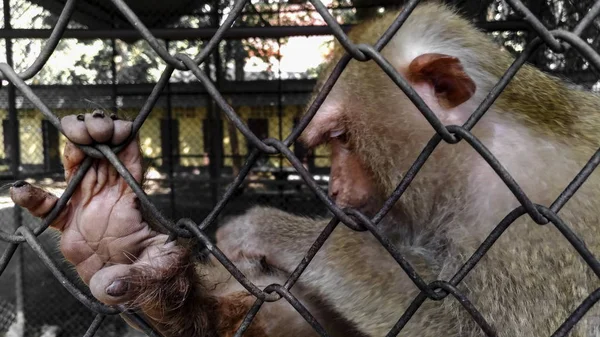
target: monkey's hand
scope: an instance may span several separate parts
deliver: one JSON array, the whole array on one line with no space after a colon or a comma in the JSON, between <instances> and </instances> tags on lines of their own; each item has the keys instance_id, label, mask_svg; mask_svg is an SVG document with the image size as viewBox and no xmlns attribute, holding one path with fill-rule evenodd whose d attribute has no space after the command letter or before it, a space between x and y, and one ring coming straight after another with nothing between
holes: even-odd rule
<instances>
[{"instance_id":1,"label":"monkey's hand","mask_svg":"<svg viewBox=\"0 0 600 337\"><path fill-rule=\"evenodd\" d=\"M65 258L73 264L82 280L88 284L93 295L100 301L107 304L132 304L156 290L162 280L173 275L167 275L172 270L180 272L184 262L185 250L173 243L165 244L167 236L153 231L142 218L137 198L126 182L105 158L94 162L77 188L66 206L50 226L62 232L60 248ZM129 137L132 123L105 116L103 112L96 111L92 114L65 117L60 121L64 131L69 139L83 145L95 143L119 144ZM50 193L21 181L14 184L10 191L12 200L38 217L44 217L51 211L58 199ZM141 156L137 140L133 140L117 155L139 184L142 177ZM63 158L66 181L70 182L86 155L71 142L67 142Z\"/></svg>"},{"instance_id":2,"label":"monkey's hand","mask_svg":"<svg viewBox=\"0 0 600 337\"><path fill-rule=\"evenodd\" d=\"M264 260L267 264L284 272L291 273L323 229L327 223L322 221L294 215L285 212L274 208L260 207L253 207L244 214L233 218L225 222L216 232L217 245L232 261L257 260Z\"/></svg>"}]
</instances>

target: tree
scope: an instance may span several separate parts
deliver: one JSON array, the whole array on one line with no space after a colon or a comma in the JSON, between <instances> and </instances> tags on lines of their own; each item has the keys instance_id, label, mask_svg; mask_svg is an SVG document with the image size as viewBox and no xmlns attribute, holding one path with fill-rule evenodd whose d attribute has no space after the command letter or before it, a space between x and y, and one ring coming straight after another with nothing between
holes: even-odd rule
<instances>
[{"instance_id":1,"label":"tree","mask_svg":"<svg viewBox=\"0 0 600 337\"><path fill-rule=\"evenodd\" d=\"M109 83L114 81L112 71L113 55L117 74L116 83L136 83L153 82L157 80L164 63L145 41L102 41L62 40L53 56L64 63L64 67L45 67L30 82L37 84L67 83L74 84ZM245 65L250 58L257 59L268 65L264 71L256 76L262 79L276 79L277 75L274 66L280 58L279 47L287 42L287 38L273 39L250 38L242 40L227 40L219 44L219 57L221 61L222 78L229 80L246 80ZM255 0L248 3L241 16L235 22L236 27L263 27L283 25L312 25L325 23L307 0ZM593 4L594 0L526 0L524 4L551 29L573 29ZM570 50L564 55L558 55L542 47L529 61L540 68L589 86L595 83L596 74L590 72L589 64L577 55L576 51ZM340 23L353 23L398 8L404 4L405 0L333 0L328 3L332 13ZM233 4L233 0L199 1L200 5L191 7L189 14L180 16L177 20L164 23L169 28L188 28L214 26L222 21ZM504 0L446 0L476 22L515 20L521 19ZM56 21L57 17L49 12L41 10L25 0L13 0L13 7L26 8L19 19L25 24L32 23L35 28L50 28ZM38 55L42 45L43 40L15 40L14 54L15 66L20 71L26 69ZM535 33L520 31L492 32L491 36L513 53L519 53L528 42L535 38ZM185 41L168 42L170 52L180 51L196 56L202 49L204 41ZM596 21L583 32L582 36L593 48L598 49L600 42L599 35L600 23ZM173 77L173 81L190 81L195 78L190 73L176 72ZM69 65L64 59L73 58L73 54L78 54L79 58ZM310 76L314 76L319 69L306 69ZM152 8L148 7L149 13L139 13L143 17L151 17ZM82 24L72 22L70 27L85 28ZM207 69L214 74L215 70L214 64L209 64Z\"/></svg>"}]
</instances>

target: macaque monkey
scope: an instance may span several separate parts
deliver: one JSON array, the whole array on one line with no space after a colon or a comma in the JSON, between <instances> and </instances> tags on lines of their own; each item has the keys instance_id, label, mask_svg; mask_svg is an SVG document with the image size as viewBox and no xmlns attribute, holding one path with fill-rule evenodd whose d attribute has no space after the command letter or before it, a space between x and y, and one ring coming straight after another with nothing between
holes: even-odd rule
<instances>
[{"instance_id":1,"label":"macaque monkey","mask_svg":"<svg viewBox=\"0 0 600 337\"><path fill-rule=\"evenodd\" d=\"M351 60L300 139L310 148L327 142L331 150L330 197L341 207L353 207L372 217L391 194L435 132L424 116L374 61L360 62ZM404 193L378 227L426 281L450 280L507 214L520 204L497 174L465 140L453 145L441 142ZM524 66L471 132L487 147L534 202L549 207L600 146L600 96L581 91L530 66ZM499 336L551 336L590 293L600 287L600 279L553 224L539 226L526 214L513 223L457 287L471 301ZM463 125L510 65L514 58L446 6L428 2L418 6L381 53L413 87L444 125ZM297 283L321 298L368 336L385 336L421 291L370 232L355 232L339 224ZM232 256L262 256L268 264L285 273L291 273L323 229L322 224L275 220L280 214L254 210L231 226L224 226L217 235L219 247ZM456 299L450 295L441 301L426 300L401 331L399 336L484 336L484 332ZM558 214L596 256L600 256L600 178L595 171ZM353 28L349 35L354 43L374 44L399 14L391 13ZM596 304L571 331L571 336L600 336L600 310ZM324 80L344 51L338 44L330 69L323 74Z\"/></svg>"},{"instance_id":2,"label":"macaque monkey","mask_svg":"<svg viewBox=\"0 0 600 337\"><path fill-rule=\"evenodd\" d=\"M183 246L165 242L167 237L148 228L130 188L105 160L97 160L53 227L62 231L61 250L99 301L109 304L125 304L140 308L156 328L166 336L231 336L254 300L217 262L199 263ZM374 62L351 61L301 138L310 148L328 142L332 161L329 194L340 207L352 207L372 216L389 196L435 131L401 90ZM378 226L426 281L449 280L498 224L519 202L490 167L464 140L454 145L440 143L407 190ZM535 204L550 205L599 146L600 98L575 88L526 65L473 129L474 135L494 154ZM471 302L500 336L550 336L600 283L599 279L552 223L540 227L525 214L510 226L457 287ZM462 125L512 62L512 57L448 7L428 2L417 7L381 53L402 74L445 125ZM376 336L386 335L420 292L418 288L370 232L355 232L339 224L292 289L331 335L347 336L352 333ZM280 282L293 271L327 223L326 219L312 219L291 215L275 209L256 207L218 228L216 245L259 286ZM450 296L440 301L426 300L401 331L399 336L484 336L483 332L457 300ZM558 214L598 257L600 253L599 176L594 173ZM312 330L283 299L262 308L245 336L310 336ZM77 143L108 142L115 144L129 135L125 122L87 114L84 118L68 117L61 122L68 138ZM43 218L56 202L56 197L31 185L19 183L10 190L14 202ZM354 43L374 43L396 18L397 12L355 27L349 35ZM571 331L572 336L600 336L600 311L594 306ZM141 181L141 156L134 141L118 155L137 180ZM68 181L85 155L69 142L63 158ZM343 52L338 45L334 62Z\"/></svg>"}]
</instances>

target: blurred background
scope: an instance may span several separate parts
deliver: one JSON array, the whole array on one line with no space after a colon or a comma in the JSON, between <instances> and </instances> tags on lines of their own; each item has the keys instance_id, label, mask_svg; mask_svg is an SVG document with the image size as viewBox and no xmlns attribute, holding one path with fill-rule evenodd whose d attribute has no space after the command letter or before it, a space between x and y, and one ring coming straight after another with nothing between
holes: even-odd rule
<instances>
[{"instance_id":1,"label":"blurred background","mask_svg":"<svg viewBox=\"0 0 600 337\"><path fill-rule=\"evenodd\" d=\"M251 0L216 50L201 67L258 138L285 138L305 112L317 76L332 47L331 31L311 4L304 0ZM139 133L146 169L145 190L161 211L172 219L187 217L200 223L218 201L243 164L251 148L241 133L233 126L191 73L176 71ZM129 118L136 116L166 65L108 0L78 1L67 31L45 67L26 83L58 117L101 109ZM8 195L9 184L20 178L43 186L60 196L65 187L61 159L65 139L19 91L4 80L0 92L0 231L9 232L22 225L33 227L40 222L14 206ZM21 245L5 272L0 275L0 336L82 336L95 316L64 289L27 245ZM198 54L227 16L234 1L229 0L128 0L127 4L171 53ZM255 204L271 205L298 214L327 215L327 211L305 185L285 158L276 156L262 156L222 214L236 214ZM27 69L38 56L63 8L66 0L0 0L3 17L0 21L0 62L10 64L19 72ZM506 49L518 54L535 36L503 0L448 0ZM529 61L541 69L593 90L600 89L597 73L573 50L559 56L542 47ZM593 4L594 0L529 0L524 2L549 29L573 29ZM322 0L345 30L358 22L400 8L403 0ZM295 143L291 148L323 188L327 188L329 167L328 150L325 146L309 151ZM122 336L135 334L117 317L108 317L96 336ZM77 279L56 249L56 234L48 230L39 237L44 246L72 279ZM596 21L582 34L589 44L598 51L600 21ZM7 246L0 242L0 256Z\"/></svg>"}]
</instances>

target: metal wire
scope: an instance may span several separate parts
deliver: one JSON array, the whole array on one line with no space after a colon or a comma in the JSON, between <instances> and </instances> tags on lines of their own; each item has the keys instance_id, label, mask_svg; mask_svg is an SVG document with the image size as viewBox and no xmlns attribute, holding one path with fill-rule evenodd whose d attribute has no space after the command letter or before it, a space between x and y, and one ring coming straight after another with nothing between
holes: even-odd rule
<instances>
[{"instance_id":1,"label":"metal wire","mask_svg":"<svg viewBox=\"0 0 600 337\"><path fill-rule=\"evenodd\" d=\"M75 174L54 208L38 227L32 230L24 226L11 233L0 231L0 240L8 242L8 247L0 256L0 276L20 244L27 243L67 290L89 309L98 314L84 336L92 336L101 325L106 315L123 314L150 336L160 336L139 314L127 311L120 307L107 306L84 294L58 267L40 245L37 236L45 230L65 206L90 166L93 158L107 158L162 227L174 236L192 238L204 244L217 259L256 299L235 335L240 337L249 326L263 303L281 300L288 301L321 336L328 335L305 307L289 291L327 239L340 222L354 230L371 232L421 291L387 335L396 336L419 308L428 299L439 301L450 295L457 299L487 336L496 336L497 332L470 301L457 287L512 223L526 213L538 224L552 223L571 244L596 275L600 278L600 263L586 247L582 240L556 215L600 163L600 148L549 208L535 204L525 193L502 165L470 131L495 101L530 56L544 43L557 53L573 47L596 69L600 70L600 55L581 39L580 35L600 12L600 1L595 4L572 32L561 30L548 31L520 0L507 0L539 36L531 41L465 123L461 126L445 126L427 106L414 90L379 52L386 45L421 0L411 0L375 45L354 44L319 0L310 1L332 30L333 34L347 52L339 61L312 104L293 131L282 141L274 139L261 140L252 132L213 84L209 77L199 67L213 51L243 10L248 0L236 0L228 16L202 51L195 57L183 54L171 55L123 0L111 0L115 6L168 65L133 123L133 134L137 133L152 109L175 69L189 71L203 84L209 94L235 126L255 148L233 182L208 216L199 225L189 219L180 219L177 224L161 215L116 155L128 142L112 149L105 145L79 146L88 156ZM431 125L435 133L379 212L371 219L355 209L340 209L320 188L289 147L304 130L349 62L353 58L359 61L374 60L417 107ZM454 276L448 281L426 282L379 229L377 225L402 195L431 154L443 140L451 145L464 140L489 164L521 204L504 218ZM211 241L204 231L211 226L247 175L261 153L279 154L288 159L307 185L335 216L324 229L298 265L283 285L273 284L261 289L251 282ZM35 94L24 81L38 73L52 54L63 36L77 0L68 0L46 44L33 64L19 75L7 64L0 64L0 78L12 83L62 132L59 119ZM596 289L579 305L552 336L565 336L582 317L600 298L600 289Z\"/></svg>"}]
</instances>

